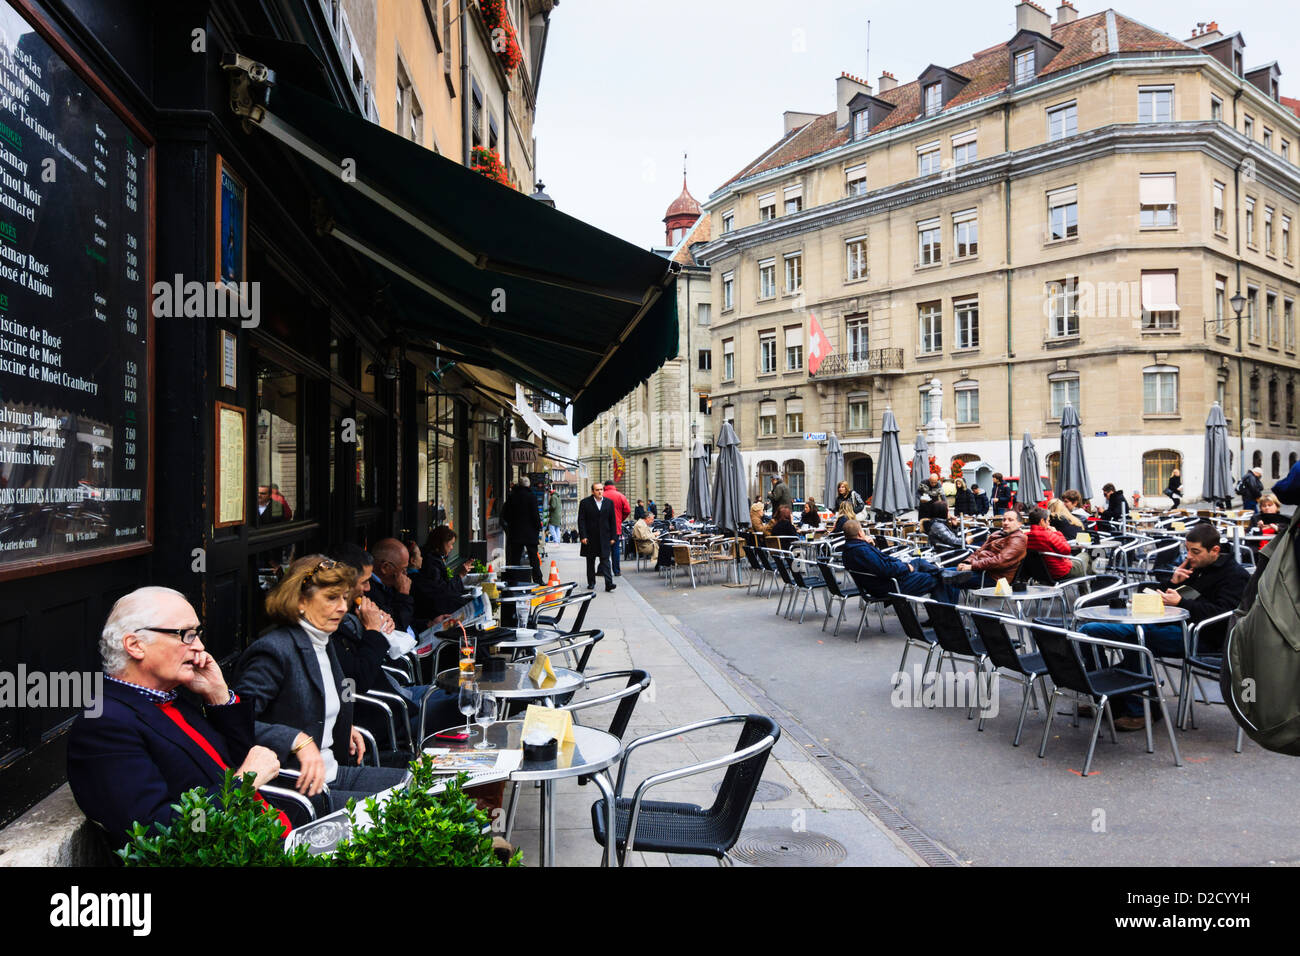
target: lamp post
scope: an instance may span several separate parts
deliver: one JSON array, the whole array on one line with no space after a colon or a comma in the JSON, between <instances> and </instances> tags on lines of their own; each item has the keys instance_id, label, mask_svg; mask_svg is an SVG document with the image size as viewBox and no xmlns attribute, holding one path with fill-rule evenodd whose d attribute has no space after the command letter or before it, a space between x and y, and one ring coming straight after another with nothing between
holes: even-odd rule
<instances>
[{"instance_id":1,"label":"lamp post","mask_svg":"<svg viewBox=\"0 0 1300 956\"><path fill-rule=\"evenodd\" d=\"M1238 413L1240 464L1244 474L1245 462L1244 434L1245 426L1243 345L1241 321L1242 313L1248 302L1238 289L1229 301L1234 312L1237 329L1238 379Z\"/></svg>"}]
</instances>

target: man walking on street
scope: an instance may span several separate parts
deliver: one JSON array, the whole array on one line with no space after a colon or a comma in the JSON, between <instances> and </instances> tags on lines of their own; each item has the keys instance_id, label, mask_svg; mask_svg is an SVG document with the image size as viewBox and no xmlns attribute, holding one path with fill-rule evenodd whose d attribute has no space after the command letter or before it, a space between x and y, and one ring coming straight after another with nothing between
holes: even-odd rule
<instances>
[{"instance_id":1,"label":"man walking on street","mask_svg":"<svg viewBox=\"0 0 1300 956\"><path fill-rule=\"evenodd\" d=\"M518 561L521 550L526 551L531 568L532 582L539 585L545 583L540 569L538 545L541 528L540 516L536 500L530 489L530 479L523 475L511 491L503 509L502 519L506 529L507 548L506 563L512 564Z\"/></svg>"},{"instance_id":2,"label":"man walking on street","mask_svg":"<svg viewBox=\"0 0 1300 956\"><path fill-rule=\"evenodd\" d=\"M611 480L606 480L604 487L604 497L613 504L615 511L615 520L616 544L612 553L614 577L621 576L620 559L623 523L631 512L631 506L629 501L622 493L617 490L615 483Z\"/></svg>"},{"instance_id":3,"label":"man walking on street","mask_svg":"<svg viewBox=\"0 0 1300 956\"><path fill-rule=\"evenodd\" d=\"M553 543L560 543L560 526L562 522L562 516L563 506L557 489L552 487L549 494L547 524L548 540Z\"/></svg>"},{"instance_id":4,"label":"man walking on street","mask_svg":"<svg viewBox=\"0 0 1300 956\"><path fill-rule=\"evenodd\" d=\"M605 592L612 592L615 588L610 561L610 555L615 545L614 510L613 504L603 498L604 486L595 482L591 488L592 495L581 501L578 512L578 529L581 546L581 555L586 558L587 584L589 588L595 588L596 558L600 558L600 572L605 580Z\"/></svg>"},{"instance_id":5,"label":"man walking on street","mask_svg":"<svg viewBox=\"0 0 1300 956\"><path fill-rule=\"evenodd\" d=\"M783 505L790 506L793 511L793 500L789 488L781 479L779 475L773 475L771 489L769 496L772 513L775 516L779 508Z\"/></svg>"},{"instance_id":6,"label":"man walking on street","mask_svg":"<svg viewBox=\"0 0 1300 956\"><path fill-rule=\"evenodd\" d=\"M1259 499L1264 491L1262 480L1262 468L1256 467L1246 473L1237 488L1243 499L1243 509L1249 508L1255 513L1259 513Z\"/></svg>"}]
</instances>

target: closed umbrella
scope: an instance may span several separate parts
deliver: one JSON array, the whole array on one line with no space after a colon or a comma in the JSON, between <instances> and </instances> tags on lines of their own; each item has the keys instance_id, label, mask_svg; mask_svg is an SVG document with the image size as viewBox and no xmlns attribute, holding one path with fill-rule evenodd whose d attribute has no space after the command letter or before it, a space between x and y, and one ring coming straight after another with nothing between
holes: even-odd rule
<instances>
[{"instance_id":1,"label":"closed umbrella","mask_svg":"<svg viewBox=\"0 0 1300 956\"><path fill-rule=\"evenodd\" d=\"M824 493L822 499L823 506L833 510L838 493L838 485L844 477L844 455L836 435L832 432L828 437L825 470L825 476Z\"/></svg>"},{"instance_id":2,"label":"closed umbrella","mask_svg":"<svg viewBox=\"0 0 1300 956\"><path fill-rule=\"evenodd\" d=\"M717 438L718 455L715 471L712 499L713 522L722 528L731 530L736 540L734 552L735 560L736 582L739 583L739 535L742 524L748 521L749 512L744 475L745 471L739 448L739 441L730 422L724 422Z\"/></svg>"},{"instance_id":3,"label":"closed umbrella","mask_svg":"<svg viewBox=\"0 0 1300 956\"><path fill-rule=\"evenodd\" d=\"M914 455L911 471L911 484L913 488L915 500L919 505L920 489L929 477L929 466L928 445L923 434L918 431L914 445Z\"/></svg>"},{"instance_id":4,"label":"closed umbrella","mask_svg":"<svg viewBox=\"0 0 1300 956\"><path fill-rule=\"evenodd\" d=\"M899 445L897 422L891 410L887 408L882 419L882 434L879 466L872 506L878 511L895 515L915 507L915 490L911 487Z\"/></svg>"},{"instance_id":5,"label":"closed umbrella","mask_svg":"<svg viewBox=\"0 0 1300 956\"><path fill-rule=\"evenodd\" d=\"M1232 496L1231 467L1229 453L1227 423L1221 407L1216 400L1212 406L1206 421L1205 450L1205 468L1203 481L1202 496L1206 501L1218 505Z\"/></svg>"},{"instance_id":6,"label":"closed umbrella","mask_svg":"<svg viewBox=\"0 0 1300 956\"><path fill-rule=\"evenodd\" d=\"M1092 487L1084 455L1080 430L1081 422L1075 409L1068 402L1063 409L1061 418L1060 485L1063 490L1078 490L1084 499L1092 498Z\"/></svg>"},{"instance_id":7,"label":"closed umbrella","mask_svg":"<svg viewBox=\"0 0 1300 956\"><path fill-rule=\"evenodd\" d=\"M1022 452L1020 458L1020 474L1018 492L1018 500L1027 505L1039 502L1045 493L1041 481L1038 455L1030 434L1026 432L1023 438Z\"/></svg>"},{"instance_id":8,"label":"closed umbrella","mask_svg":"<svg viewBox=\"0 0 1300 956\"><path fill-rule=\"evenodd\" d=\"M703 520L711 514L711 509L708 478L708 454L702 439L697 438L693 447L690 474L690 479L686 504L686 512L698 520Z\"/></svg>"}]
</instances>

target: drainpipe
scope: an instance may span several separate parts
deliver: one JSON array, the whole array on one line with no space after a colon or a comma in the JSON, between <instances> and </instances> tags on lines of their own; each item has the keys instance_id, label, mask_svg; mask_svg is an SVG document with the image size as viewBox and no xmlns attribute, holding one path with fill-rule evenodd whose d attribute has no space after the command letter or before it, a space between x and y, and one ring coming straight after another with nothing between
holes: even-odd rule
<instances>
[{"instance_id":1,"label":"drainpipe","mask_svg":"<svg viewBox=\"0 0 1300 956\"><path fill-rule=\"evenodd\" d=\"M1246 462L1244 440L1244 431L1246 415L1244 401L1244 367L1242 321L1240 315L1237 315L1237 341L1239 460L1240 473L1245 474ZM1234 165L1234 214L1236 294L1242 294L1241 230L1240 163ZM1239 86L1233 97L1233 129L1237 127L1238 102L1244 91L1244 84ZM1248 299L1247 303L1248 309L1252 304Z\"/></svg>"},{"instance_id":2,"label":"drainpipe","mask_svg":"<svg viewBox=\"0 0 1300 956\"><path fill-rule=\"evenodd\" d=\"M1012 292L1011 269L1011 177L1009 171L1003 182L1004 200L1005 268L1005 292L1006 308L1005 323L1007 347L1006 378L1007 402L1008 475L1014 466L1013 438L1012 371L1014 353L1012 349ZM1009 98L1004 106L1004 151L1010 155L1009 142L1009 121L1010 103Z\"/></svg>"},{"instance_id":3,"label":"drainpipe","mask_svg":"<svg viewBox=\"0 0 1300 956\"><path fill-rule=\"evenodd\" d=\"M470 131L471 109L471 89L468 42L467 7L468 0L461 0L459 17L460 25L461 67L460 65L462 106L462 164L468 168L471 164L471 136Z\"/></svg>"}]
</instances>

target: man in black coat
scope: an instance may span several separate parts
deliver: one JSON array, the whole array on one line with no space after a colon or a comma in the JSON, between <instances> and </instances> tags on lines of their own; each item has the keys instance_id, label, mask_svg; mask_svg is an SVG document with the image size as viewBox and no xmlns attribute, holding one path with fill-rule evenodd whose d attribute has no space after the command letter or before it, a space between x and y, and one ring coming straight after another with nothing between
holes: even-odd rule
<instances>
[{"instance_id":1,"label":"man in black coat","mask_svg":"<svg viewBox=\"0 0 1300 956\"><path fill-rule=\"evenodd\" d=\"M502 518L506 532L506 564L513 564L519 560L520 551L526 551L531 569L533 584L543 584L544 580L540 568L538 545L541 528L540 512L537 501L530 489L530 479L524 475L510 492L503 509Z\"/></svg>"},{"instance_id":2,"label":"man in black coat","mask_svg":"<svg viewBox=\"0 0 1300 956\"><path fill-rule=\"evenodd\" d=\"M616 587L613 581L611 555L616 542L615 515L613 503L603 498L603 485L596 483L591 488L592 494L580 502L578 513L578 527L581 544L581 553L586 559L588 587L595 587L595 559L600 558L600 572L605 580L605 592L612 592Z\"/></svg>"},{"instance_id":3,"label":"man in black coat","mask_svg":"<svg viewBox=\"0 0 1300 956\"><path fill-rule=\"evenodd\" d=\"M270 748L255 745L252 705L231 692L215 659L205 651L200 634L186 644L187 630L201 631L196 613L182 595L167 588L147 587L130 593L115 603L101 635L100 648L106 674L100 715L77 717L68 741L68 777L75 800L87 816L106 830L114 846L125 845L133 823L168 825L174 820L181 793L198 786L215 798L221 791L226 766L236 767L236 773L255 772L257 785L271 782L279 774L279 759ZM198 697L201 707L176 694L182 687Z\"/></svg>"}]
</instances>

